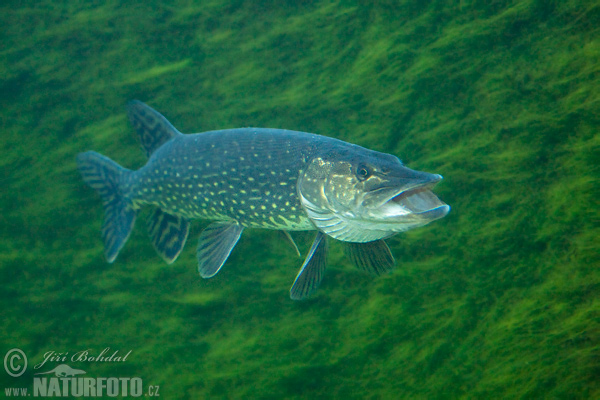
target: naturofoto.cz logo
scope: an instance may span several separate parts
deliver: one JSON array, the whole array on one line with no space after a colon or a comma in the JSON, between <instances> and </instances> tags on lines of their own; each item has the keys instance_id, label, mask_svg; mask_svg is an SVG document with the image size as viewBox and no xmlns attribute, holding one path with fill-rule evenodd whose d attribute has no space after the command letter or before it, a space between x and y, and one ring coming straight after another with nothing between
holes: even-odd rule
<instances>
[{"instance_id":1,"label":"naturofoto.cz logo","mask_svg":"<svg viewBox=\"0 0 600 400\"><path fill-rule=\"evenodd\" d=\"M118 397L160 396L158 386L149 386L145 391L142 379L138 377L94 377L86 376L87 372L82 369L74 368L64 362L47 371L35 373L33 377L33 389L30 393L27 388L4 388L6 397L26 397L30 396L37 397ZM96 355L90 355L90 349L74 353L70 358L68 353L45 352L43 361L35 365L34 370L43 366L50 367L52 362L70 361L105 362L124 362L131 353L131 350L124 356L118 355L119 351L114 351L111 355L109 347ZM10 349L4 359L4 366L7 373L13 377L20 377L27 370L27 357L21 349Z\"/></svg>"},{"instance_id":2,"label":"naturofoto.cz logo","mask_svg":"<svg viewBox=\"0 0 600 400\"><path fill-rule=\"evenodd\" d=\"M66 396L81 397L102 397L104 396L115 397L119 396L124 397L139 397L143 395L143 383L141 378L137 377L132 378L120 377L87 377L65 376L56 376L52 377L34 377L33 386L33 396L46 397L62 397ZM64 367L71 368L63 364L58 367Z\"/></svg>"}]
</instances>

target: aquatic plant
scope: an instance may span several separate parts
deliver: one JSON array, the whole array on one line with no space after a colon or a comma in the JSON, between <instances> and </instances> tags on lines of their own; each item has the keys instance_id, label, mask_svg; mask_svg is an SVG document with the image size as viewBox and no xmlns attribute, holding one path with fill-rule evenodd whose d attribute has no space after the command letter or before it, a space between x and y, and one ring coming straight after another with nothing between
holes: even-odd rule
<instances>
[{"instance_id":1,"label":"aquatic plant","mask_svg":"<svg viewBox=\"0 0 600 400\"><path fill-rule=\"evenodd\" d=\"M600 396L598 209L600 98L600 7L593 1L546 2L526 0L484 2L404 1L370 4L362 2L203 2L83 3L39 1L35 7L9 2L2 6L1 92L3 189L1 223L0 279L3 283L1 339L4 348L21 347L34 361L50 350L133 349L130 358L123 364L72 365L96 376L140 376L170 398L459 398L592 398ZM280 127L324 134L400 156L408 166L445 175L437 193L454 209L444 220L423 229L394 237L389 242L400 266L395 273L375 280L350 267L335 244L322 288L314 299L299 304L288 299L288 286L302 260L275 233L258 231L243 237L222 272L213 280L200 280L192 247L185 250L176 264L167 266L156 256L143 229L137 228L115 264L105 264L99 234L102 211L98 199L80 180L75 168L75 153L94 148L133 169L144 163L132 129L127 125L123 105L135 97L158 108L184 132L247 126ZM297 240L305 253L312 236L300 234ZM196 236L203 224L193 224L190 236ZM1 379L5 387L17 385L5 375Z\"/></svg>"}]
</instances>

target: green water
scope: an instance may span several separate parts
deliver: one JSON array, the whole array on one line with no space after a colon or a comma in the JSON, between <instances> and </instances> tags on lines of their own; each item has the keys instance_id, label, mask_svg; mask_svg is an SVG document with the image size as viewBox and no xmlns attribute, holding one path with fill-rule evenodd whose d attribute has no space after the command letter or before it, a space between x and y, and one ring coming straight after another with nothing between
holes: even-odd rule
<instances>
[{"instance_id":1,"label":"green water","mask_svg":"<svg viewBox=\"0 0 600 400\"><path fill-rule=\"evenodd\" d=\"M86 371L85 377L141 377L145 388L159 385L161 398L297 399L306 398L406 399L455 398L600 398L600 284L598 188L600 148L600 4L594 1L472 1L314 2L146 2L8 1L0 5L0 130L2 135L0 241L0 357L19 347L30 362L23 376L13 378L0 369L0 388L24 387L32 391L35 373L50 371L59 361L34 369L49 351L68 353L65 364ZM194 241L207 221L193 222L189 242L177 262L168 267L153 250L145 231L146 209L115 264L105 263L100 235L102 209L99 197L82 183L74 165L77 152L95 149L129 168L139 168L145 161L125 116L124 105L130 99L141 99L162 112L183 132L251 126L286 128L327 135L398 156L410 167L445 176L435 192L453 208L446 218L388 240L399 266L394 273L375 280L350 266L338 243L332 243L328 269L318 294L304 303L290 300L287 292L302 261L276 231L247 230L222 271L214 279L202 280L196 270ZM74 362L69 358L82 349L96 355L106 348L128 355L124 362ZM305 255L314 234L295 235Z\"/></svg>"}]
</instances>

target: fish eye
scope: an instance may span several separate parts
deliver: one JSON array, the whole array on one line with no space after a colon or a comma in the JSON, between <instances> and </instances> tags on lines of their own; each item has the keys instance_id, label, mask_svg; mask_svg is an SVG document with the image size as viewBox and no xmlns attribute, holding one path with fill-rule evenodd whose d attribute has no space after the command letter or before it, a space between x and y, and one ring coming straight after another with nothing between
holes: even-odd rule
<instances>
[{"instance_id":1,"label":"fish eye","mask_svg":"<svg viewBox=\"0 0 600 400\"><path fill-rule=\"evenodd\" d=\"M367 167L364 165L362 164L358 166L356 173L357 178L362 181L368 178L371 174L371 173Z\"/></svg>"}]
</instances>

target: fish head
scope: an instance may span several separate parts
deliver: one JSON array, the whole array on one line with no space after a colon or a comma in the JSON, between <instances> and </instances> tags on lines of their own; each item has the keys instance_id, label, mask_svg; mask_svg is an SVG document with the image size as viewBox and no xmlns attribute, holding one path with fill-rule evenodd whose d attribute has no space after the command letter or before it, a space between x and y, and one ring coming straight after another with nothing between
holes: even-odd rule
<instances>
[{"instance_id":1,"label":"fish head","mask_svg":"<svg viewBox=\"0 0 600 400\"><path fill-rule=\"evenodd\" d=\"M451 208L439 199L431 190L442 179L441 175L413 170L404 166L397 157L387 154L373 151L357 146L352 146L351 150L332 152L315 157L301 175L298 186L299 196L307 213L318 229L338 240L353 242L366 242L385 238L400 232L422 226L445 216Z\"/></svg>"}]
</instances>

